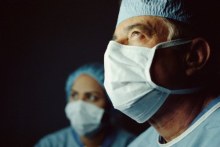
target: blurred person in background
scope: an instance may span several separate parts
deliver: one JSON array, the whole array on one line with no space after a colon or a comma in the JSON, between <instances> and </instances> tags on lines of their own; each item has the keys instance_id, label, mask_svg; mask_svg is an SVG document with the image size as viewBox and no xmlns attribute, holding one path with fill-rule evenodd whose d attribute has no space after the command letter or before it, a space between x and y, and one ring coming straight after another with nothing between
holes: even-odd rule
<instances>
[{"instance_id":1,"label":"blurred person in background","mask_svg":"<svg viewBox=\"0 0 220 147\"><path fill-rule=\"evenodd\" d=\"M106 93L103 85L104 79L104 68L102 64L96 63L90 63L80 67L72 73L69 76L66 82L66 86L67 104L65 110L66 115L70 122L71 126L68 127L48 135L41 139L34 147L98 147L125 147L134 139L134 135L120 128L115 125L114 114L114 110L110 101Z\"/></svg>"}]
</instances>

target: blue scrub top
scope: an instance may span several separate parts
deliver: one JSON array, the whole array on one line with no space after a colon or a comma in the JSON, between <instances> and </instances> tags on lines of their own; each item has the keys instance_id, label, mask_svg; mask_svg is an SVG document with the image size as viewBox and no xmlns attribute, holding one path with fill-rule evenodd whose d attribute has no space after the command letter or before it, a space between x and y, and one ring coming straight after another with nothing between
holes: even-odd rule
<instances>
[{"instance_id":1,"label":"blue scrub top","mask_svg":"<svg viewBox=\"0 0 220 147\"><path fill-rule=\"evenodd\" d=\"M116 135L115 133L117 132L112 132L108 134L107 135L104 140L101 146L102 147L111 147L112 142L114 142ZM79 137L76 132L72 129L71 129L73 136L74 140L75 140L79 147L84 147L83 143L81 142Z\"/></svg>"},{"instance_id":2,"label":"blue scrub top","mask_svg":"<svg viewBox=\"0 0 220 147\"><path fill-rule=\"evenodd\" d=\"M130 147L220 147L220 97L217 97L217 98L211 101L208 105L195 119L187 130L177 137L171 141L167 143L162 144L159 140L160 140L160 136L157 132L153 127L151 127L135 139L129 146Z\"/></svg>"},{"instance_id":3,"label":"blue scrub top","mask_svg":"<svg viewBox=\"0 0 220 147\"><path fill-rule=\"evenodd\" d=\"M48 135L41 139L34 147L84 147L84 146L80 140L79 136L76 133L71 127L68 127ZM134 135L124 130L118 129L110 129L103 142L101 147L127 147L127 146L135 137Z\"/></svg>"}]
</instances>

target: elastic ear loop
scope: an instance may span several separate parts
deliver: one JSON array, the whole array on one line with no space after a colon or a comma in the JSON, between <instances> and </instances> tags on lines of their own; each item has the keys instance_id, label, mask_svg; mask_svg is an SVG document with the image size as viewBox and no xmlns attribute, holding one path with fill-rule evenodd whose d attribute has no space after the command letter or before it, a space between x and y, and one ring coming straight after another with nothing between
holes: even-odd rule
<instances>
[{"instance_id":1,"label":"elastic ear loop","mask_svg":"<svg viewBox=\"0 0 220 147\"><path fill-rule=\"evenodd\" d=\"M175 39L177 40L173 40L159 43L159 44L152 48L158 49L170 47L181 45L187 44L192 42L192 40L188 39ZM171 90L166 88L160 87L158 87L156 88L163 89L163 91L166 91L171 94L190 94L198 91L202 89L202 87L199 87L187 89L173 90Z\"/></svg>"},{"instance_id":2,"label":"elastic ear loop","mask_svg":"<svg viewBox=\"0 0 220 147\"><path fill-rule=\"evenodd\" d=\"M162 48L173 47L174 46L187 44L192 42L192 40L190 39L175 39L177 40L172 40L164 42L162 42L158 44L154 47L152 47L157 49L160 48L158 49Z\"/></svg>"}]
</instances>

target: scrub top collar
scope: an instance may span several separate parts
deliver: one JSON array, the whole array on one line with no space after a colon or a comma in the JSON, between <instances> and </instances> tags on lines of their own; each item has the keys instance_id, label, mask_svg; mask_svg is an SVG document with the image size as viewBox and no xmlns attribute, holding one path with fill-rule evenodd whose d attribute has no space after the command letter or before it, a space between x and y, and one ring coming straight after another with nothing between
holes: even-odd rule
<instances>
[{"instance_id":1,"label":"scrub top collar","mask_svg":"<svg viewBox=\"0 0 220 147\"><path fill-rule=\"evenodd\" d=\"M157 141L159 146L162 147L169 147L173 145L181 140L189 134L194 130L203 122L214 112L219 108L220 108L220 96L216 98L209 103L199 114L193 121L188 129L179 136L174 139L171 141L167 143L164 143L163 145L163 140L161 136L158 136L158 141Z\"/></svg>"},{"instance_id":2,"label":"scrub top collar","mask_svg":"<svg viewBox=\"0 0 220 147\"><path fill-rule=\"evenodd\" d=\"M102 147L110 147L112 143L113 142L115 137L116 137L116 133L115 135L116 132L112 131L114 132L109 133L106 135L104 140L101 146ZM81 141L79 137L73 128L72 129L72 134L75 140L79 146L80 147L85 147Z\"/></svg>"}]
</instances>

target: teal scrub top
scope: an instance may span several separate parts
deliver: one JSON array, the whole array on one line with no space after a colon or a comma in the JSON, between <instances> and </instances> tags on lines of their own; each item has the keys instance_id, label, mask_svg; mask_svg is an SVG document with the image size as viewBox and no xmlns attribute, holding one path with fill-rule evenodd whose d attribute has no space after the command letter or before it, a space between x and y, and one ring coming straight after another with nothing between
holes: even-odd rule
<instances>
[{"instance_id":1,"label":"teal scrub top","mask_svg":"<svg viewBox=\"0 0 220 147\"><path fill-rule=\"evenodd\" d=\"M130 147L220 147L220 97L217 97L217 98L211 101L204 109L195 119L187 130L177 137L171 141L167 143L162 144L159 140L160 140L160 136L157 132L153 127L151 127L136 138L129 146Z\"/></svg>"},{"instance_id":2,"label":"teal scrub top","mask_svg":"<svg viewBox=\"0 0 220 147\"><path fill-rule=\"evenodd\" d=\"M34 147L84 147L84 146L80 140L78 135L76 133L71 127L68 127L48 135L42 138ZM113 130L111 129L106 136L101 146L102 147L127 147L127 146L135 137L134 135L124 130L115 129Z\"/></svg>"}]
</instances>

